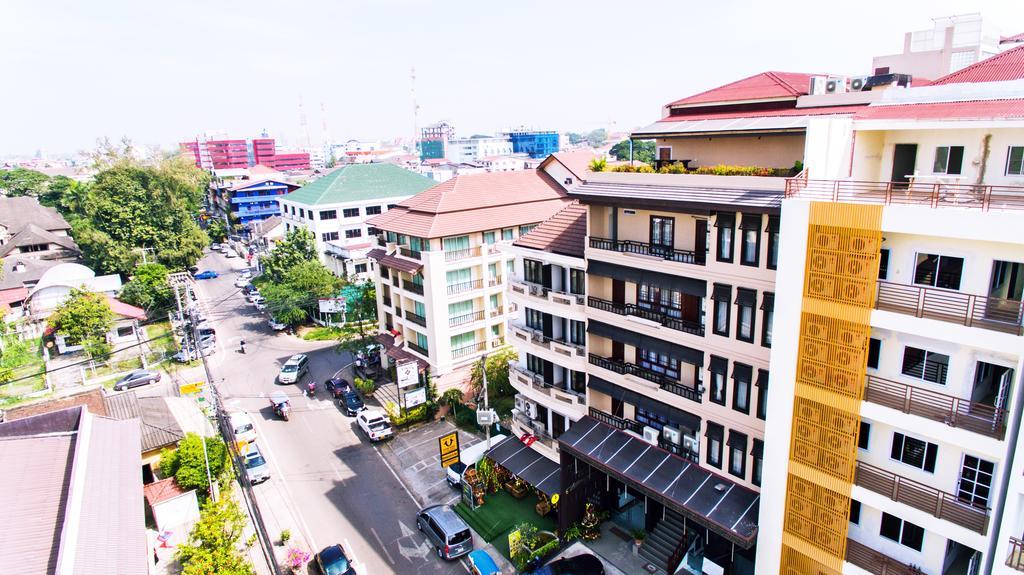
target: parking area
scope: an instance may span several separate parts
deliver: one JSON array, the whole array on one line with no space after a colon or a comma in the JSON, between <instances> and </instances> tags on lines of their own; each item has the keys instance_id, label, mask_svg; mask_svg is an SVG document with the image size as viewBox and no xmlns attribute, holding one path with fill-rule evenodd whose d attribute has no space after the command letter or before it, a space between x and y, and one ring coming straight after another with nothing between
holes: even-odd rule
<instances>
[{"instance_id":1,"label":"parking area","mask_svg":"<svg viewBox=\"0 0 1024 575\"><path fill-rule=\"evenodd\" d=\"M417 426L409 430L397 433L395 437L381 446L381 452L392 466L401 476L402 480L422 506L440 503L456 503L460 493L446 482L444 470L440 466L438 438L457 430L455 425L446 421L437 421ZM481 441L482 439L459 429L460 448L464 449Z\"/></svg>"}]
</instances>

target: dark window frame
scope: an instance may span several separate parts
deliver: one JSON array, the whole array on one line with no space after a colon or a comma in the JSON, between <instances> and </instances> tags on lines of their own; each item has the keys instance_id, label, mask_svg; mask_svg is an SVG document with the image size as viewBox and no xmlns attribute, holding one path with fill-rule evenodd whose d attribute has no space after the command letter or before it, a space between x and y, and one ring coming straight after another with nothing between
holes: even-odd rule
<instances>
[{"instance_id":1,"label":"dark window frame","mask_svg":"<svg viewBox=\"0 0 1024 575\"><path fill-rule=\"evenodd\" d=\"M860 502L856 500L851 498L850 503L849 522L858 525L860 524L861 506Z\"/></svg>"},{"instance_id":2,"label":"dark window frame","mask_svg":"<svg viewBox=\"0 0 1024 575\"><path fill-rule=\"evenodd\" d=\"M724 438L724 427L709 420L705 434L707 440L706 459L707 464L718 469L722 468L723 458ZM712 450L712 440L717 441L717 450Z\"/></svg>"},{"instance_id":3,"label":"dark window frame","mask_svg":"<svg viewBox=\"0 0 1024 575\"><path fill-rule=\"evenodd\" d=\"M883 511L880 526L879 534L880 536L919 552L922 550L925 530L919 526L896 516Z\"/></svg>"},{"instance_id":4,"label":"dark window frame","mask_svg":"<svg viewBox=\"0 0 1024 575\"><path fill-rule=\"evenodd\" d=\"M732 287L723 284L715 284L716 288L721 285L728 290L729 295L727 299L715 299L714 293L712 297L713 316L712 333L725 337L729 337L730 332ZM718 329L720 324L725 326L723 330ZM724 314L724 318L720 317Z\"/></svg>"},{"instance_id":5,"label":"dark window frame","mask_svg":"<svg viewBox=\"0 0 1024 575\"><path fill-rule=\"evenodd\" d=\"M1019 176L1024 175L1024 146L1011 146L1008 147L1007 158L1004 175L1009 176ZM1018 157L1014 159L1015 151Z\"/></svg>"},{"instance_id":6,"label":"dark window frame","mask_svg":"<svg viewBox=\"0 0 1024 575\"><path fill-rule=\"evenodd\" d=\"M777 216L769 216L769 222L766 229L767 235L767 255L766 268L772 270L776 270L778 265L779 243L779 238L780 234L779 227L780 224Z\"/></svg>"},{"instance_id":7,"label":"dark window frame","mask_svg":"<svg viewBox=\"0 0 1024 575\"><path fill-rule=\"evenodd\" d=\"M867 355L867 367L873 369L879 369L880 357L881 339L877 338L869 338L869 345Z\"/></svg>"},{"instance_id":8,"label":"dark window frame","mask_svg":"<svg viewBox=\"0 0 1024 575\"><path fill-rule=\"evenodd\" d=\"M708 399L713 403L723 406L726 405L728 394L728 372L728 361L724 358L720 358L716 356L711 356L711 363L709 364L710 380L709 382L710 386ZM711 366L715 364L715 359L725 360L725 370L720 372L711 369ZM721 400L715 399L715 389L721 389Z\"/></svg>"},{"instance_id":9,"label":"dark window frame","mask_svg":"<svg viewBox=\"0 0 1024 575\"><path fill-rule=\"evenodd\" d=\"M362 228L354 228L352 229L345 229L345 238L350 239L362 237Z\"/></svg>"},{"instance_id":10,"label":"dark window frame","mask_svg":"<svg viewBox=\"0 0 1024 575\"><path fill-rule=\"evenodd\" d=\"M523 273L524 281L539 285L543 285L543 271L544 263L539 260L535 260L527 258L523 258Z\"/></svg>"},{"instance_id":11,"label":"dark window frame","mask_svg":"<svg viewBox=\"0 0 1024 575\"><path fill-rule=\"evenodd\" d=\"M870 446L871 423L863 420L861 420L859 425L858 442L858 449L868 450Z\"/></svg>"},{"instance_id":12,"label":"dark window frame","mask_svg":"<svg viewBox=\"0 0 1024 575\"><path fill-rule=\"evenodd\" d=\"M739 261L740 265L752 267L759 267L760 261L761 231L761 219L760 214L742 214L743 220L739 229L740 233L739 243L740 251ZM754 256L752 260L746 260L748 241L748 232L753 233L754 239ZM756 226L751 226L746 223L747 218L753 217L757 218Z\"/></svg>"},{"instance_id":13,"label":"dark window frame","mask_svg":"<svg viewBox=\"0 0 1024 575\"><path fill-rule=\"evenodd\" d=\"M735 252L735 214L719 214L716 218L715 228L717 228L716 239L716 261L726 263L733 263ZM728 248L725 247L727 237L728 239ZM728 225L724 225L727 221Z\"/></svg>"},{"instance_id":14,"label":"dark window frame","mask_svg":"<svg viewBox=\"0 0 1024 575\"><path fill-rule=\"evenodd\" d=\"M319 220L328 220L337 219L337 210L321 210L319 213Z\"/></svg>"},{"instance_id":15,"label":"dark window frame","mask_svg":"<svg viewBox=\"0 0 1024 575\"><path fill-rule=\"evenodd\" d=\"M382 208L378 205L374 206L368 206L364 209L367 216L374 215L378 215L382 213Z\"/></svg>"},{"instance_id":16,"label":"dark window frame","mask_svg":"<svg viewBox=\"0 0 1024 575\"><path fill-rule=\"evenodd\" d=\"M937 457L938 445L900 432L893 432L890 454L890 459L926 472L934 474Z\"/></svg>"},{"instance_id":17,"label":"dark window frame","mask_svg":"<svg viewBox=\"0 0 1024 575\"><path fill-rule=\"evenodd\" d=\"M901 368L901 374L906 377L912 378L918 381L946 386L947 381L950 356L945 354L907 345L905 346ZM932 362L933 356L945 358L945 362ZM916 362L911 353L915 354L920 353L920 360ZM935 366L929 370L929 364ZM920 369L920 374L914 373ZM933 377L928 377L930 372Z\"/></svg>"},{"instance_id":18,"label":"dark window frame","mask_svg":"<svg viewBox=\"0 0 1024 575\"><path fill-rule=\"evenodd\" d=\"M915 255L913 285L925 286L940 289L960 290L963 279L965 258L940 254L919 252ZM954 275L949 268L959 266L959 272ZM922 268L924 264L929 264L923 271Z\"/></svg>"},{"instance_id":19,"label":"dark window frame","mask_svg":"<svg viewBox=\"0 0 1024 575\"><path fill-rule=\"evenodd\" d=\"M746 480L747 458L747 447L749 438L744 434L738 433L734 430L730 430L730 443L728 446L729 452L728 473L742 480ZM732 439L734 434L742 436L742 441ZM734 465L738 460L739 464L739 471L734 471ZM739 446L731 444L735 442L740 444ZM739 452L738 458L737 451Z\"/></svg>"},{"instance_id":20,"label":"dark window frame","mask_svg":"<svg viewBox=\"0 0 1024 575\"><path fill-rule=\"evenodd\" d=\"M357 207L353 208L344 208L342 211L342 218L360 217L360 208Z\"/></svg>"},{"instance_id":21,"label":"dark window frame","mask_svg":"<svg viewBox=\"0 0 1024 575\"><path fill-rule=\"evenodd\" d=\"M879 262L878 279L881 280L888 280L888 268L891 254L891 250L888 248L880 248Z\"/></svg>"},{"instance_id":22,"label":"dark window frame","mask_svg":"<svg viewBox=\"0 0 1024 575\"><path fill-rule=\"evenodd\" d=\"M756 314L755 310L757 294L755 290L751 290L744 288L737 288L736 307L738 307L735 324L736 334L736 339L748 343L754 343L756 331ZM749 336L743 336L741 328L742 324L743 310L748 310L750 319ZM754 302L748 305L741 303L742 295L746 293L752 293Z\"/></svg>"},{"instance_id":23,"label":"dark window frame","mask_svg":"<svg viewBox=\"0 0 1024 575\"><path fill-rule=\"evenodd\" d=\"M731 406L733 410L749 416L750 410L750 398L751 398L753 382L737 375L739 365L752 370L749 366L739 363L734 363L734 369L732 378L733 382L733 389ZM741 395L740 390L740 386L741 382L745 384L745 393ZM742 399L746 407L740 407L739 402Z\"/></svg>"},{"instance_id":24,"label":"dark window frame","mask_svg":"<svg viewBox=\"0 0 1024 575\"><path fill-rule=\"evenodd\" d=\"M651 215L649 218L649 244L652 250L667 250L670 254L674 248L675 218L670 216L656 215ZM660 241L655 241L655 232L657 228ZM665 228L667 227L669 231L667 241L665 237Z\"/></svg>"},{"instance_id":25,"label":"dark window frame","mask_svg":"<svg viewBox=\"0 0 1024 575\"><path fill-rule=\"evenodd\" d=\"M965 146L948 145L946 146L937 146L935 150L932 173L938 174L955 175L962 175Z\"/></svg>"}]
</instances>

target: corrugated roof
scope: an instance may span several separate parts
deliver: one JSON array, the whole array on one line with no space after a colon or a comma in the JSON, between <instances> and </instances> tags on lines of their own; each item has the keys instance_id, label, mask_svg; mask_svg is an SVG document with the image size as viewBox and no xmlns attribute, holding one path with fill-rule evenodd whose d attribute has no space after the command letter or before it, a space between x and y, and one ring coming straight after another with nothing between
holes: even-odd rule
<instances>
[{"instance_id":1,"label":"corrugated roof","mask_svg":"<svg viewBox=\"0 0 1024 575\"><path fill-rule=\"evenodd\" d=\"M23 419L42 414L61 411L80 406L86 406L90 413L103 416L107 415L107 411L102 388L95 388L81 393L56 399L49 398L7 409L5 415L7 422Z\"/></svg>"},{"instance_id":2,"label":"corrugated roof","mask_svg":"<svg viewBox=\"0 0 1024 575\"><path fill-rule=\"evenodd\" d=\"M369 220L366 224L385 230L425 238L433 238L532 223L544 220L560 210L568 201L565 191L547 174L538 170L460 175L401 202L394 208Z\"/></svg>"},{"instance_id":3,"label":"corrugated roof","mask_svg":"<svg viewBox=\"0 0 1024 575\"><path fill-rule=\"evenodd\" d=\"M143 491L147 504L152 507L164 501L177 497L186 493L177 483L174 478L169 478L157 481L144 486Z\"/></svg>"},{"instance_id":4,"label":"corrugated roof","mask_svg":"<svg viewBox=\"0 0 1024 575\"><path fill-rule=\"evenodd\" d=\"M871 106L860 109L854 117L855 120L975 120L1000 120L1024 118L1024 100L1015 99L1013 100L996 100L968 101Z\"/></svg>"},{"instance_id":5,"label":"corrugated roof","mask_svg":"<svg viewBox=\"0 0 1024 575\"><path fill-rule=\"evenodd\" d=\"M107 301L108 305L113 313L126 318L135 319L146 319L146 312L141 308L125 303L115 298L108 296Z\"/></svg>"},{"instance_id":6,"label":"corrugated roof","mask_svg":"<svg viewBox=\"0 0 1024 575\"><path fill-rule=\"evenodd\" d=\"M321 205L414 195L430 188L435 182L429 178L390 163L368 163L342 166L309 184L281 198L308 205Z\"/></svg>"},{"instance_id":7,"label":"corrugated roof","mask_svg":"<svg viewBox=\"0 0 1024 575\"><path fill-rule=\"evenodd\" d=\"M262 186L267 183L276 184L280 186L284 186L290 189L294 188L298 188L298 186L276 178L270 177L252 180L242 180L235 183L229 188L229 191L236 191L246 189L250 187Z\"/></svg>"},{"instance_id":8,"label":"corrugated roof","mask_svg":"<svg viewBox=\"0 0 1024 575\"><path fill-rule=\"evenodd\" d=\"M162 397L139 398L134 391L127 391L104 397L104 402L110 417L117 420L137 420L141 431L141 451L146 452L175 444L183 438L184 434L171 411Z\"/></svg>"},{"instance_id":9,"label":"corrugated roof","mask_svg":"<svg viewBox=\"0 0 1024 575\"><path fill-rule=\"evenodd\" d=\"M1020 43L1024 42L1024 33L1021 33L1009 36L1001 38L1001 44L1005 44Z\"/></svg>"},{"instance_id":10,"label":"corrugated roof","mask_svg":"<svg viewBox=\"0 0 1024 575\"><path fill-rule=\"evenodd\" d=\"M378 261L380 265L407 273L412 274L418 273L424 264L414 261L393 255L379 254L374 252L383 252L383 250L371 250L367 255L370 259L374 259Z\"/></svg>"},{"instance_id":11,"label":"corrugated roof","mask_svg":"<svg viewBox=\"0 0 1024 575\"><path fill-rule=\"evenodd\" d=\"M680 99L668 104L668 106L684 106L688 105L782 98L794 98L808 93L809 83L811 77L817 74L767 71L757 74Z\"/></svg>"},{"instance_id":12,"label":"corrugated roof","mask_svg":"<svg viewBox=\"0 0 1024 575\"><path fill-rule=\"evenodd\" d=\"M559 254L582 258L584 254L587 225L587 208L575 201L514 242L513 245Z\"/></svg>"},{"instance_id":13,"label":"corrugated roof","mask_svg":"<svg viewBox=\"0 0 1024 575\"><path fill-rule=\"evenodd\" d=\"M940 85L962 83L972 83L1014 80L1024 78L1024 45L1003 52L935 80L931 85Z\"/></svg>"},{"instance_id":14,"label":"corrugated roof","mask_svg":"<svg viewBox=\"0 0 1024 575\"><path fill-rule=\"evenodd\" d=\"M572 195L577 196L585 203L626 199L653 204L669 203L678 207L687 207L700 210L744 210L775 214L781 207L784 191L778 184L782 178L748 178L752 180L764 180L764 188L756 189L749 187L716 187L706 183L720 176L712 176L692 178L685 175L674 176L669 174L610 174L619 177L612 181L595 181L591 179L573 191Z\"/></svg>"},{"instance_id":15,"label":"corrugated roof","mask_svg":"<svg viewBox=\"0 0 1024 575\"><path fill-rule=\"evenodd\" d=\"M41 244L55 244L66 249L74 251L78 251L78 246L70 236L60 236L33 223L27 223L22 228L12 235L3 246L0 246L0 256L5 256L13 252L15 248ZM35 256L40 255L36 252Z\"/></svg>"}]
</instances>

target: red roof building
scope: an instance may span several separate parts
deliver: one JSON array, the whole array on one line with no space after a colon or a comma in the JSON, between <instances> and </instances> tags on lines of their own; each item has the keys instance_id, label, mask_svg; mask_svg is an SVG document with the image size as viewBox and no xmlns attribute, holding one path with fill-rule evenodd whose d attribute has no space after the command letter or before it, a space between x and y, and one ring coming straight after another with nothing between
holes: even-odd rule
<instances>
[{"instance_id":1,"label":"red roof building","mask_svg":"<svg viewBox=\"0 0 1024 575\"><path fill-rule=\"evenodd\" d=\"M935 80L931 85L942 85L964 83L972 83L1016 80L1024 78L1024 46L1018 46Z\"/></svg>"},{"instance_id":2,"label":"red roof building","mask_svg":"<svg viewBox=\"0 0 1024 575\"><path fill-rule=\"evenodd\" d=\"M671 102L666 106L671 108L687 106L771 100L775 99L792 100L799 96L807 94L811 77L816 74L767 71Z\"/></svg>"}]
</instances>

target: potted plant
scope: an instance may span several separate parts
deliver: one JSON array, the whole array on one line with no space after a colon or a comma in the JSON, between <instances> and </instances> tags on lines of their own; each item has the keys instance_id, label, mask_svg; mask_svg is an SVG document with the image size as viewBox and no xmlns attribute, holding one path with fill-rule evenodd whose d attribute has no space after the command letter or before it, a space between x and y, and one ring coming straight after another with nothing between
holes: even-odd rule
<instances>
[{"instance_id":1,"label":"potted plant","mask_svg":"<svg viewBox=\"0 0 1024 575\"><path fill-rule=\"evenodd\" d=\"M529 487L525 481L518 477L514 477L506 482L505 485L506 490L517 499L521 499L527 495Z\"/></svg>"},{"instance_id":2,"label":"potted plant","mask_svg":"<svg viewBox=\"0 0 1024 575\"><path fill-rule=\"evenodd\" d=\"M300 573L304 565L309 561L311 554L302 549L295 547L289 549L286 558L286 565L291 569L292 573Z\"/></svg>"},{"instance_id":3,"label":"potted plant","mask_svg":"<svg viewBox=\"0 0 1024 575\"><path fill-rule=\"evenodd\" d=\"M634 540L634 544L638 547L642 545L647 536L646 530L637 528L631 531L631 534Z\"/></svg>"}]
</instances>

